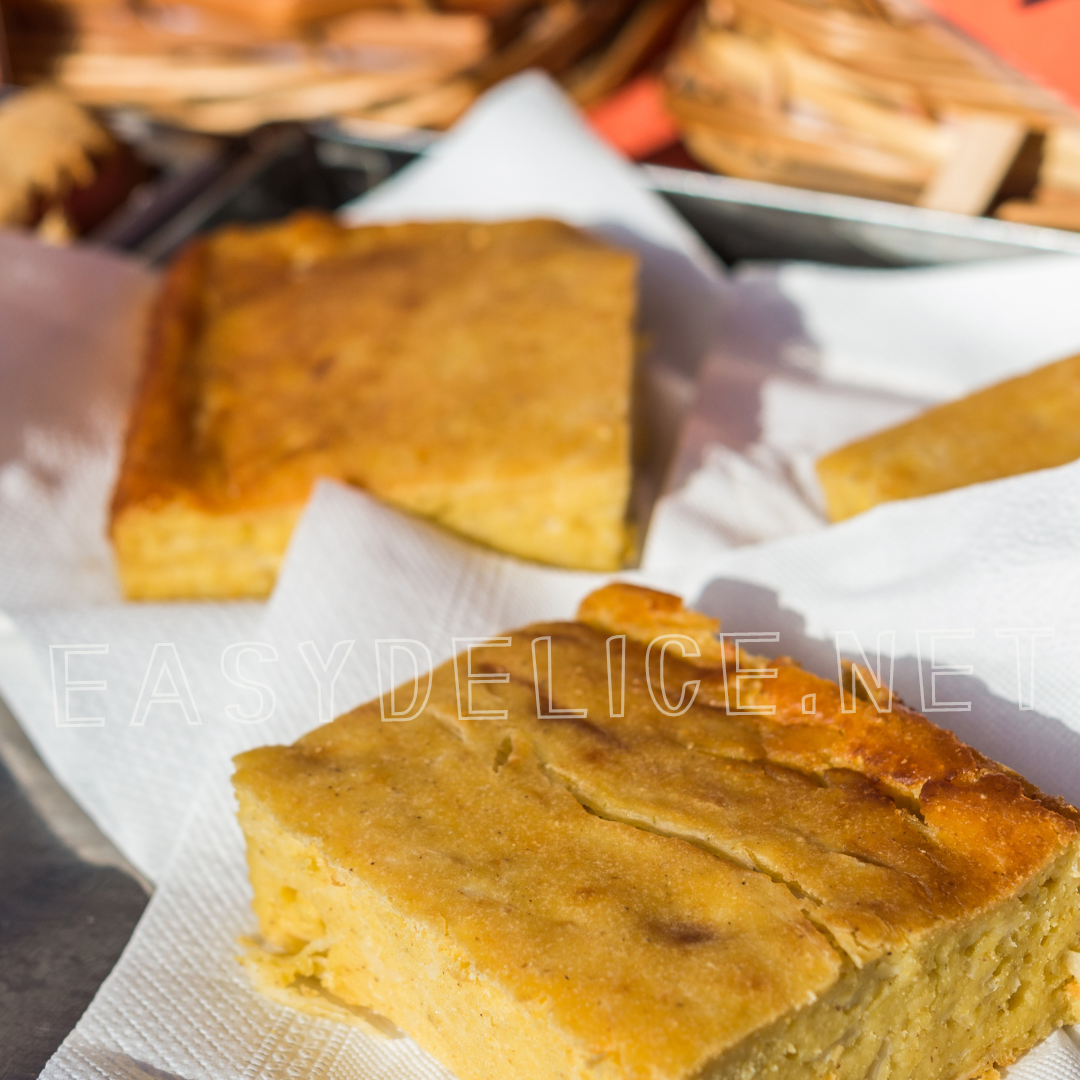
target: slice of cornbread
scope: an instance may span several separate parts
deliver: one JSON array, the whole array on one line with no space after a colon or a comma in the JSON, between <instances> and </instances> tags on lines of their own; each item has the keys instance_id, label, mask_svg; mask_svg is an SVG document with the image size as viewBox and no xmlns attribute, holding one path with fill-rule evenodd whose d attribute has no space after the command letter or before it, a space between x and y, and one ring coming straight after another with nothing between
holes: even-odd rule
<instances>
[{"instance_id":1,"label":"slice of cornbread","mask_svg":"<svg viewBox=\"0 0 1080 1080\"><path fill-rule=\"evenodd\" d=\"M884 502L935 493L981 482L1065 464L1080 458L1080 354L927 411L912 420L850 444L821 458L816 464L830 519L838 522Z\"/></svg>"},{"instance_id":2,"label":"slice of cornbread","mask_svg":"<svg viewBox=\"0 0 1080 1080\"><path fill-rule=\"evenodd\" d=\"M625 516L630 480L628 416L632 381L635 259L559 222L538 220L485 224L455 222L345 228L326 218L306 214L274 226L227 229L186 249L166 275L112 508L111 533L126 594L137 599L268 594L290 533L318 475L356 483L388 501L504 551L550 563L592 569L617 568L626 550Z\"/></svg>"},{"instance_id":3,"label":"slice of cornbread","mask_svg":"<svg viewBox=\"0 0 1080 1080\"><path fill-rule=\"evenodd\" d=\"M1057 1026L1079 1019L1080 865L1077 812L898 704L883 712L784 660L769 662L720 646L715 622L686 610L674 596L613 585L587 598L576 621L528 626L436 669L423 714L408 723L384 723L375 701L285 747L266 747L238 756L235 782L262 940L244 958L259 988L283 1000L340 1017L372 1009L400 1026L464 1080L540 1078L775 1080L964 1080L1010 1062ZM663 635L678 635L680 644L663 650Z\"/></svg>"}]
</instances>

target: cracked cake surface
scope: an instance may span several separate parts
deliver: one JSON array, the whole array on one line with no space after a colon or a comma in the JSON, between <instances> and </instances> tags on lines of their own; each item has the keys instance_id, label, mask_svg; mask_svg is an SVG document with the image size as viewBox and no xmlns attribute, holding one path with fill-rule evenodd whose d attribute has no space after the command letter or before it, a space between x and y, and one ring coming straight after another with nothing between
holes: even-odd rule
<instances>
[{"instance_id":1,"label":"cracked cake surface","mask_svg":"<svg viewBox=\"0 0 1080 1080\"><path fill-rule=\"evenodd\" d=\"M424 711L406 723L384 722L378 700L308 734L289 747L267 747L239 756L235 778L261 935L244 960L259 988L283 1001L338 1018L387 1017L462 1077L735 1078L966 1078L1008 1063L1056 1027L1076 1019L1080 897L1076 812L900 704L852 695L788 662L738 654L715 636L717 624L662 593L616 584L586 598L575 621L533 624L435 669ZM462 709L457 689L471 677L471 697Z\"/></svg>"}]
</instances>

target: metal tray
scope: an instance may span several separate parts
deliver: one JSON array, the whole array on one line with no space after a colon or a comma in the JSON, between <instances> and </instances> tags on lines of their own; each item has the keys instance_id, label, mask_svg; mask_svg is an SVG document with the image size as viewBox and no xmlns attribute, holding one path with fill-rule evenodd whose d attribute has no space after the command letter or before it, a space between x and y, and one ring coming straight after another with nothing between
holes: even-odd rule
<instances>
[{"instance_id":1,"label":"metal tray","mask_svg":"<svg viewBox=\"0 0 1080 1080\"><path fill-rule=\"evenodd\" d=\"M795 259L843 265L889 267L944 264L1048 252L1080 254L1080 234L737 179L681 168L646 163L639 167L646 185L667 200L695 229L725 263L732 265L744 260ZM394 134L373 129L366 134L325 123L308 128L323 160L332 160L336 152L344 160L350 148L367 153L369 163L384 155L383 174L388 175L407 161L426 152L438 139L423 133Z\"/></svg>"},{"instance_id":2,"label":"metal tray","mask_svg":"<svg viewBox=\"0 0 1080 1080\"><path fill-rule=\"evenodd\" d=\"M644 182L671 204L729 266L745 260L798 259L853 266L890 267L940 264L1050 252L1080 254L1080 234L804 190L657 165L641 165ZM227 167L183 206L137 237L100 238L160 262L191 236L229 221L268 221L304 206L330 211L370 189L427 151L438 137L418 132L396 133L375 128L367 135L329 122L305 126L280 125L265 129L232 154Z\"/></svg>"}]
</instances>

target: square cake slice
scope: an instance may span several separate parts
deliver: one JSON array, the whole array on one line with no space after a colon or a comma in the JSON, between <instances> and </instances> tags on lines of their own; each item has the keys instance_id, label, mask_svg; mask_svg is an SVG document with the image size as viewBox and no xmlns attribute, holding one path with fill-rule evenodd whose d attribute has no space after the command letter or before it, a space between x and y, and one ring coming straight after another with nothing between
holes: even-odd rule
<instances>
[{"instance_id":1,"label":"square cake slice","mask_svg":"<svg viewBox=\"0 0 1080 1080\"><path fill-rule=\"evenodd\" d=\"M630 483L629 422L634 345L636 259L560 222L537 220L485 224L456 222L346 228L316 215L301 215L279 225L226 229L187 248L165 276L112 507L111 532L124 589L131 598L260 596L269 593L290 534L317 476L340 479L497 549L540 561L585 569L614 569L627 550L626 512Z\"/></svg>"},{"instance_id":2,"label":"square cake slice","mask_svg":"<svg viewBox=\"0 0 1080 1080\"><path fill-rule=\"evenodd\" d=\"M286 746L264 747L238 756L235 779L260 931L243 961L264 993L325 1015L388 1017L464 1080L562 1078L610 1080L956 1080L991 1075L1061 1025L1080 1018L1080 846L1076 811L897 703L857 699L782 658L770 661L736 652L716 639L717 624L665 594L618 584L587 597L576 620L519 629L435 670L421 715L405 723L383 723L380 701L372 702Z\"/></svg>"}]
</instances>

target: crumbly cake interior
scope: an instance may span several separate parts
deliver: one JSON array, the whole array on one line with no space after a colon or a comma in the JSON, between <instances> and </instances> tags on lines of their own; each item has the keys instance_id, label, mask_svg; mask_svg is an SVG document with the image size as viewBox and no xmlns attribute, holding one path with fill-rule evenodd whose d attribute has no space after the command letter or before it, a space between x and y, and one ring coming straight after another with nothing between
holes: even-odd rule
<instances>
[{"instance_id":1,"label":"crumbly cake interior","mask_svg":"<svg viewBox=\"0 0 1080 1080\"><path fill-rule=\"evenodd\" d=\"M1080 940L1080 850L1073 810L899 705L842 697L839 688L782 660L767 662L720 646L713 623L660 593L614 585L587 598L575 623L540 624L512 632L510 646L483 646L437 670L424 714L408 723L383 723L377 701L284 747L268 747L239 756L236 782L262 938L244 959L258 987L282 1000L340 1018L388 1017L462 1077L734 1078L961 1080L1009 1063L1055 1027L1080 1018L1075 978ZM695 701L679 715L666 715L655 702L659 658L648 642L677 633L698 657L666 653L664 678L672 706L684 684L697 682ZM626 652L620 709L607 676L611 639ZM456 690L468 662L475 678L470 716L459 709ZM741 713L726 708L736 675L740 682Z\"/></svg>"},{"instance_id":2,"label":"crumbly cake interior","mask_svg":"<svg viewBox=\"0 0 1080 1080\"><path fill-rule=\"evenodd\" d=\"M459 222L344 228L324 218L306 214L275 226L225 230L188 248L170 271L154 322L155 334L113 504L112 533L126 590L131 596L256 595L268 593L290 531L317 477L342 479L486 544L539 561L592 569L615 569L625 556L636 260L562 223L540 220L484 224Z\"/></svg>"},{"instance_id":3,"label":"crumbly cake interior","mask_svg":"<svg viewBox=\"0 0 1080 1080\"><path fill-rule=\"evenodd\" d=\"M816 465L831 520L843 520L883 502L920 496L1069 463L1080 458L1080 355L1042 367L930 410L905 423L847 445L822 458Z\"/></svg>"}]
</instances>

